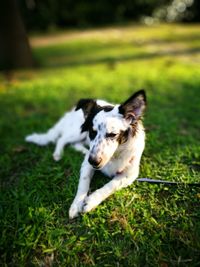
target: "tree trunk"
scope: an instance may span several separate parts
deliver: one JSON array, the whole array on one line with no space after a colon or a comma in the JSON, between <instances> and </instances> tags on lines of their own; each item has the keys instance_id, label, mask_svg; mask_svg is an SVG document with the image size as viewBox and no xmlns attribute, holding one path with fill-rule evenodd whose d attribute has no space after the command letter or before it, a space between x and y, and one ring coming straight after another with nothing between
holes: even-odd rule
<instances>
[{"instance_id":1,"label":"tree trunk","mask_svg":"<svg viewBox=\"0 0 200 267\"><path fill-rule=\"evenodd\" d=\"M9 70L23 68L29 68L33 67L33 60L30 46L28 40L23 22L20 13L18 5L16 0L5 0L1 1L0 8L0 70Z\"/></svg>"}]
</instances>

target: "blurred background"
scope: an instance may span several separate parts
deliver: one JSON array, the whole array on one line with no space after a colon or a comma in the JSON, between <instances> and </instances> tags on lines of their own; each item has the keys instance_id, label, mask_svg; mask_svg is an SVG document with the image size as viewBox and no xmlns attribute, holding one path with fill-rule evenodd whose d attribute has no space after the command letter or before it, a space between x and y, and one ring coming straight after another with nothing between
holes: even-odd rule
<instances>
[{"instance_id":1,"label":"blurred background","mask_svg":"<svg viewBox=\"0 0 200 267\"><path fill-rule=\"evenodd\" d=\"M99 0L95 1L87 0L79 0L75 1L71 0L47 0L43 1L33 0L18 1L25 24L28 30L42 30L44 31L58 28L75 27L86 27L104 25L114 23L124 23L132 21L143 21L148 24L157 21L161 21L172 22L176 21L185 22L196 22L200 20L200 4L198 0L162 0L158 1L154 0L126 0L122 1L118 0Z\"/></svg>"},{"instance_id":2,"label":"blurred background","mask_svg":"<svg viewBox=\"0 0 200 267\"><path fill-rule=\"evenodd\" d=\"M0 29L0 70L6 70L20 68L30 68L42 65L42 59L38 53L34 54L30 47L42 46L49 44L63 43L65 38L71 37L69 30L75 29L84 30L94 28L107 27L113 25L116 27L120 25L122 26L139 23L148 26L157 25L161 23L196 23L200 21L200 1L196 0L127 0L123 1L115 0L99 0L95 1L85 0L79 0L75 1L69 0L46 0L42 1L36 0L8 0L1 4ZM56 40L42 38L49 34L54 35ZM109 36L111 32L105 32L105 35ZM65 34L62 32L67 29L69 31ZM118 34L122 37L123 33L122 31ZM40 39L32 38L38 35Z\"/></svg>"}]
</instances>

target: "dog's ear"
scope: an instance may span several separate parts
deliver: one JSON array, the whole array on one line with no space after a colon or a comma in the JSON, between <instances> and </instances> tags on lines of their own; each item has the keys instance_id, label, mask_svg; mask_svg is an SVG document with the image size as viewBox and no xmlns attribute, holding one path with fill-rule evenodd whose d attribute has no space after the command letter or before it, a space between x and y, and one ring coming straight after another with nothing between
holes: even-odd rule
<instances>
[{"instance_id":1,"label":"dog's ear","mask_svg":"<svg viewBox=\"0 0 200 267\"><path fill-rule=\"evenodd\" d=\"M146 95L144 90L140 90L131 96L129 99L119 106L119 113L123 115L125 119L127 119L132 125L136 120L140 119L143 114L144 111L146 106Z\"/></svg>"}]
</instances>

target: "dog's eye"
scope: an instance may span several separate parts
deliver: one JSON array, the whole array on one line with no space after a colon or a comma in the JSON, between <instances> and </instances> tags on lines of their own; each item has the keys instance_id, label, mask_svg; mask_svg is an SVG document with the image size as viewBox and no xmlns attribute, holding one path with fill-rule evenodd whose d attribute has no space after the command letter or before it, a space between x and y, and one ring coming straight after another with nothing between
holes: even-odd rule
<instances>
[{"instance_id":1,"label":"dog's eye","mask_svg":"<svg viewBox=\"0 0 200 267\"><path fill-rule=\"evenodd\" d=\"M113 133L106 133L106 138L113 138L118 134Z\"/></svg>"},{"instance_id":2,"label":"dog's eye","mask_svg":"<svg viewBox=\"0 0 200 267\"><path fill-rule=\"evenodd\" d=\"M89 133L89 136L92 141L96 136L97 134L97 131L96 131L92 129L91 129Z\"/></svg>"}]
</instances>

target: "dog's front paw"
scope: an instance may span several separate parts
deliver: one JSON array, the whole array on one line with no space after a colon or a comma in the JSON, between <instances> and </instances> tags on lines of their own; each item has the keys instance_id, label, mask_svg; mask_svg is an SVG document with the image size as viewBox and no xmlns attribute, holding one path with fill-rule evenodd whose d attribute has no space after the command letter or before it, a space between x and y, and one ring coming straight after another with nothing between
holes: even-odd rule
<instances>
[{"instance_id":1,"label":"dog's front paw","mask_svg":"<svg viewBox=\"0 0 200 267\"><path fill-rule=\"evenodd\" d=\"M72 219L78 216L79 212L79 210L78 206L74 205L72 205L69 210L69 218Z\"/></svg>"},{"instance_id":2,"label":"dog's front paw","mask_svg":"<svg viewBox=\"0 0 200 267\"><path fill-rule=\"evenodd\" d=\"M82 208L83 208L84 201L75 201L77 202L73 202L69 210L69 218L72 219L78 216L80 212L81 213L82 212Z\"/></svg>"},{"instance_id":3,"label":"dog's front paw","mask_svg":"<svg viewBox=\"0 0 200 267\"><path fill-rule=\"evenodd\" d=\"M89 212L97 207L101 202L101 200L95 195L91 195L85 199L84 205L82 211L84 213L85 213Z\"/></svg>"}]
</instances>

